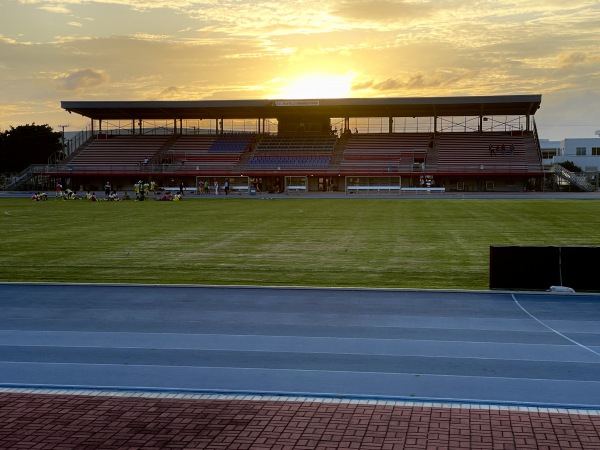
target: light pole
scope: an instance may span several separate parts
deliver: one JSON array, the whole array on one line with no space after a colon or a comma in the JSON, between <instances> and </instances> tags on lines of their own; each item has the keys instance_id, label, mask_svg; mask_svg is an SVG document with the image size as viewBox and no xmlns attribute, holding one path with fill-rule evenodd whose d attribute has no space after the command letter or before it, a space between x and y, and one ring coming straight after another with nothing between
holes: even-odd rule
<instances>
[{"instance_id":1,"label":"light pole","mask_svg":"<svg viewBox=\"0 0 600 450\"><path fill-rule=\"evenodd\" d=\"M65 153L65 128L69 127L68 123L63 125L58 125L58 127L62 128L62 148L63 156Z\"/></svg>"}]
</instances>

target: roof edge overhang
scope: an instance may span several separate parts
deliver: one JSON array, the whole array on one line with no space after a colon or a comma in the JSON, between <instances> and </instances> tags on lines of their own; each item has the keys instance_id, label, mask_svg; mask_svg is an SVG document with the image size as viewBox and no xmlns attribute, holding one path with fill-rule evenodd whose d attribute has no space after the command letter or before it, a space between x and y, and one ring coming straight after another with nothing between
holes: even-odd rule
<instances>
[{"instance_id":1,"label":"roof edge overhang","mask_svg":"<svg viewBox=\"0 0 600 450\"><path fill-rule=\"evenodd\" d=\"M208 119L249 119L311 116L328 117L408 117L522 115L534 115L541 105L541 94L525 95L440 97L345 98L339 99L289 99L156 101L61 101L61 107L70 113L74 113L96 120L137 120Z\"/></svg>"}]
</instances>

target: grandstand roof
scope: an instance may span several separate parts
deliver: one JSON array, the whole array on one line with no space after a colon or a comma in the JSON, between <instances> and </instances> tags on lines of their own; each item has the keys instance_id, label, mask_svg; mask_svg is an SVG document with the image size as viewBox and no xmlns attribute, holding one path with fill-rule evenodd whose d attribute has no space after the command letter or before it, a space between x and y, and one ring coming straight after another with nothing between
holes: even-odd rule
<instances>
[{"instance_id":1,"label":"grandstand roof","mask_svg":"<svg viewBox=\"0 0 600 450\"><path fill-rule=\"evenodd\" d=\"M505 115L510 116L533 115L539 109L541 102L541 95L508 95L503 96L429 97L405 98L356 98L334 99L290 100L285 99L200 101L61 101L61 107L67 111L97 120L131 120L135 119L150 120L175 119L246 119L299 117L415 117L456 116L494 116Z\"/></svg>"}]
</instances>

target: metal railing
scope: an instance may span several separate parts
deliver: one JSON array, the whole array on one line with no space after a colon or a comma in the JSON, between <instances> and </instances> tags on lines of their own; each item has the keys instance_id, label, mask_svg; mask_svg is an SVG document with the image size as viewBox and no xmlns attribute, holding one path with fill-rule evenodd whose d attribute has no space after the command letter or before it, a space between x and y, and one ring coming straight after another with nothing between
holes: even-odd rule
<instances>
[{"instance_id":1,"label":"metal railing","mask_svg":"<svg viewBox=\"0 0 600 450\"><path fill-rule=\"evenodd\" d=\"M587 177L583 174L572 172L558 164L553 165L553 172L557 177L562 179L570 184L575 186L585 191L590 192L595 191L595 186L587 180Z\"/></svg>"}]
</instances>

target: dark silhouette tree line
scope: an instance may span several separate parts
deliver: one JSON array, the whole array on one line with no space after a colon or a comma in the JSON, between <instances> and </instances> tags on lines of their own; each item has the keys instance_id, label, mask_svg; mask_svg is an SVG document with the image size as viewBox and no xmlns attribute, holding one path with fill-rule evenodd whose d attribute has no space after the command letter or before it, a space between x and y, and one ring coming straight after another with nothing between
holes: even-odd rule
<instances>
[{"instance_id":1,"label":"dark silhouette tree line","mask_svg":"<svg viewBox=\"0 0 600 450\"><path fill-rule=\"evenodd\" d=\"M64 151L62 141L62 136L61 132L56 132L48 125L37 125L33 123L16 127L12 127L0 134L0 173L6 174L19 172L34 164L47 164L50 157L56 153Z\"/></svg>"}]
</instances>

